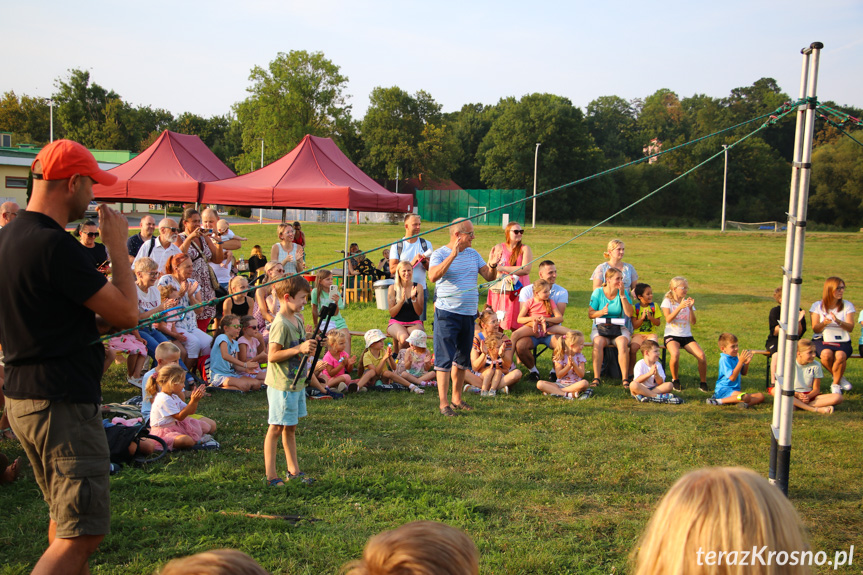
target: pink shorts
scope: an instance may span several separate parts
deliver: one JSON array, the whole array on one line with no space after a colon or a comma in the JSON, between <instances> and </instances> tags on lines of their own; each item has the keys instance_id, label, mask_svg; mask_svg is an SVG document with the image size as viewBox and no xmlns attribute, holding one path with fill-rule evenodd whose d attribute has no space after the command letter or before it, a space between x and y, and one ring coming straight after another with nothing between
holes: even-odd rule
<instances>
[{"instance_id":1,"label":"pink shorts","mask_svg":"<svg viewBox=\"0 0 863 575\"><path fill-rule=\"evenodd\" d=\"M190 437L196 442L200 440L203 435L203 431L199 421L191 417L187 417L183 421L179 421L167 426L155 426L151 427L150 433L163 439L166 443L169 450L173 450L173 443L175 438L185 434Z\"/></svg>"},{"instance_id":2,"label":"pink shorts","mask_svg":"<svg viewBox=\"0 0 863 575\"><path fill-rule=\"evenodd\" d=\"M133 336L128 334L114 337L108 340L108 347L115 351L125 352L131 354L147 355L146 345Z\"/></svg>"},{"instance_id":3,"label":"pink shorts","mask_svg":"<svg viewBox=\"0 0 863 575\"><path fill-rule=\"evenodd\" d=\"M402 322L394 319L390 319L388 325L392 325L411 326L416 325L423 326L423 321L419 320L411 322Z\"/></svg>"}]
</instances>

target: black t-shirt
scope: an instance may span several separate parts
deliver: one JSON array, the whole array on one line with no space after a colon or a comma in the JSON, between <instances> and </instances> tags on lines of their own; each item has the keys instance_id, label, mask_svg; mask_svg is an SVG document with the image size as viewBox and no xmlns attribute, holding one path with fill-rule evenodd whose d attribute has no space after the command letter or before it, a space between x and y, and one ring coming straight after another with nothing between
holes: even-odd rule
<instances>
[{"instance_id":1,"label":"black t-shirt","mask_svg":"<svg viewBox=\"0 0 863 575\"><path fill-rule=\"evenodd\" d=\"M0 336L6 363L4 394L15 399L38 399L61 400L77 403L99 403L101 394L100 385L104 359L104 346L100 343L91 343L99 338L94 312L82 305L105 285L107 279L96 270L85 247L49 217L39 213L27 211L19 215L0 236L0 259L4 264L4 277L0 284Z\"/></svg>"},{"instance_id":2,"label":"black t-shirt","mask_svg":"<svg viewBox=\"0 0 863 575\"><path fill-rule=\"evenodd\" d=\"M91 249L82 244L78 244L84 248L84 252L87 257L92 263L92 267L95 269L106 264L108 261L108 257L107 250L103 244L97 243Z\"/></svg>"},{"instance_id":3,"label":"black t-shirt","mask_svg":"<svg viewBox=\"0 0 863 575\"><path fill-rule=\"evenodd\" d=\"M776 306L769 312L769 333L765 344L766 350L772 354L776 352L778 348L778 336L774 334L774 330L779 324L781 312L781 306ZM806 333L807 327L805 315L802 321L802 329L798 335L801 336Z\"/></svg>"},{"instance_id":4,"label":"black t-shirt","mask_svg":"<svg viewBox=\"0 0 863 575\"><path fill-rule=\"evenodd\" d=\"M248 260L249 267L249 271L251 275L256 275L257 271L262 268L267 264L267 258L264 256L251 256Z\"/></svg>"},{"instance_id":5,"label":"black t-shirt","mask_svg":"<svg viewBox=\"0 0 863 575\"><path fill-rule=\"evenodd\" d=\"M142 238L140 233L134 235L129 237L127 241L127 247L129 255L133 257L137 256L138 252L143 244L145 240Z\"/></svg>"}]
</instances>

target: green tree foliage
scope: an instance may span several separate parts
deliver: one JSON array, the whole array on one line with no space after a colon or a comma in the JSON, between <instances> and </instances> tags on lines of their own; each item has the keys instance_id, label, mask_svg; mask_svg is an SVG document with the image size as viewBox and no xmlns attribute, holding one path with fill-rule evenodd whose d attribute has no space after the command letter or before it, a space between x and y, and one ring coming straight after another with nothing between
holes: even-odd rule
<instances>
[{"instance_id":1,"label":"green tree foliage","mask_svg":"<svg viewBox=\"0 0 863 575\"><path fill-rule=\"evenodd\" d=\"M840 139L824 145L813 152L810 194L810 217L820 223L836 225L842 227L859 227L863 221L863 147L844 135ZM863 130L849 132L858 142L863 142Z\"/></svg>"},{"instance_id":2,"label":"green tree foliage","mask_svg":"<svg viewBox=\"0 0 863 575\"><path fill-rule=\"evenodd\" d=\"M242 128L242 152L235 160L241 170L252 163L260 164L260 138L265 139L265 164L290 152L306 134L339 139L339 129L349 124L350 109L344 92L349 78L340 73L340 68L324 57L323 53L297 50L280 54L265 69L257 66L252 69L249 78L253 84L247 89L251 96L233 107Z\"/></svg>"},{"instance_id":3,"label":"green tree foliage","mask_svg":"<svg viewBox=\"0 0 863 575\"><path fill-rule=\"evenodd\" d=\"M50 137L50 111L48 103L44 99L23 95L19 98L12 90L0 96L0 131L12 132L14 143L29 143L41 145L47 143ZM60 134L60 127L55 117L55 138Z\"/></svg>"},{"instance_id":4,"label":"green tree foliage","mask_svg":"<svg viewBox=\"0 0 863 575\"><path fill-rule=\"evenodd\" d=\"M481 143L491 126L493 119L493 113L496 108L492 106L487 107L482 104L465 104L460 111L445 115L445 119L452 128L459 148L456 160L456 167L452 174L452 179L465 189L479 189L483 187L480 173L481 167L477 157L477 153Z\"/></svg>"},{"instance_id":5,"label":"green tree foliage","mask_svg":"<svg viewBox=\"0 0 863 575\"><path fill-rule=\"evenodd\" d=\"M391 178L395 176L397 167L401 178L417 177L422 174L430 178L448 179L457 166L456 160L460 152L456 138L443 119L440 106L429 93L421 90L412 95L397 87L376 87L370 96L370 105L362 124L362 136L365 143L366 155L361 165L372 177Z\"/></svg>"},{"instance_id":6,"label":"green tree foliage","mask_svg":"<svg viewBox=\"0 0 863 575\"><path fill-rule=\"evenodd\" d=\"M587 107L586 119L589 132L608 160L615 164L623 163L640 157L642 152L642 144L637 137L635 130L637 121L635 108L632 103L616 96L602 96L590 102Z\"/></svg>"}]
</instances>

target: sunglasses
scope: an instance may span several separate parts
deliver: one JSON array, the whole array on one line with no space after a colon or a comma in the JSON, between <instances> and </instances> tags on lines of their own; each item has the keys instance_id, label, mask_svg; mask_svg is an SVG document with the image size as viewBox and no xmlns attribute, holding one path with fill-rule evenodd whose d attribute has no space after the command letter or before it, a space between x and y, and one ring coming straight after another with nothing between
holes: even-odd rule
<instances>
[{"instance_id":1,"label":"sunglasses","mask_svg":"<svg viewBox=\"0 0 863 575\"><path fill-rule=\"evenodd\" d=\"M258 330L258 326L256 325L250 325L245 327L248 329L257 330Z\"/></svg>"},{"instance_id":2,"label":"sunglasses","mask_svg":"<svg viewBox=\"0 0 863 575\"><path fill-rule=\"evenodd\" d=\"M229 324L229 325L225 327L237 328L241 328L241 325L239 324Z\"/></svg>"},{"instance_id":3,"label":"sunglasses","mask_svg":"<svg viewBox=\"0 0 863 575\"><path fill-rule=\"evenodd\" d=\"M172 233L176 233L179 232L179 228L177 227L164 227L159 229L165 229L171 231Z\"/></svg>"},{"instance_id":4,"label":"sunglasses","mask_svg":"<svg viewBox=\"0 0 863 575\"><path fill-rule=\"evenodd\" d=\"M524 234L524 230L511 230L511 233L516 234L520 234L518 235Z\"/></svg>"},{"instance_id":5,"label":"sunglasses","mask_svg":"<svg viewBox=\"0 0 863 575\"><path fill-rule=\"evenodd\" d=\"M89 236L87 237L92 238L99 237L100 233L98 232L87 232L83 235Z\"/></svg>"}]
</instances>

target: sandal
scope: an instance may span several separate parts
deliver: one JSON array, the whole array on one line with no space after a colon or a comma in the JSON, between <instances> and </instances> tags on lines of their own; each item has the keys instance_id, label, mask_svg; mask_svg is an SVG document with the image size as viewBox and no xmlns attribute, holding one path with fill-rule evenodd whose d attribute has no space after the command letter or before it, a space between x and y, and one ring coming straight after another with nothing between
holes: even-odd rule
<instances>
[{"instance_id":1,"label":"sandal","mask_svg":"<svg viewBox=\"0 0 863 575\"><path fill-rule=\"evenodd\" d=\"M453 403L451 407L455 410L468 411L472 411L474 408L470 406L466 403L462 402L457 404Z\"/></svg>"},{"instance_id":2,"label":"sandal","mask_svg":"<svg viewBox=\"0 0 863 575\"><path fill-rule=\"evenodd\" d=\"M591 387L595 387L601 384L601 380L598 378L594 378L591 383L590 385Z\"/></svg>"},{"instance_id":3,"label":"sandal","mask_svg":"<svg viewBox=\"0 0 863 575\"><path fill-rule=\"evenodd\" d=\"M0 429L0 439L9 440L16 440L17 437L11 427L6 427L8 428Z\"/></svg>"},{"instance_id":4,"label":"sandal","mask_svg":"<svg viewBox=\"0 0 863 575\"><path fill-rule=\"evenodd\" d=\"M453 411L453 410L451 406L447 405L447 406L441 409L440 410L440 414L447 417L454 417L458 415Z\"/></svg>"},{"instance_id":5,"label":"sandal","mask_svg":"<svg viewBox=\"0 0 863 575\"><path fill-rule=\"evenodd\" d=\"M284 487L285 485L284 481L281 478L277 477L275 478L266 480L268 486L273 487Z\"/></svg>"},{"instance_id":6,"label":"sandal","mask_svg":"<svg viewBox=\"0 0 863 575\"><path fill-rule=\"evenodd\" d=\"M287 471L287 477L288 481L296 480L300 480L303 484L313 484L316 480L312 478L307 476L304 472L301 471L294 475Z\"/></svg>"},{"instance_id":7,"label":"sandal","mask_svg":"<svg viewBox=\"0 0 863 575\"><path fill-rule=\"evenodd\" d=\"M622 382L623 388L628 390L630 386L631 380L629 379L623 379Z\"/></svg>"}]
</instances>

